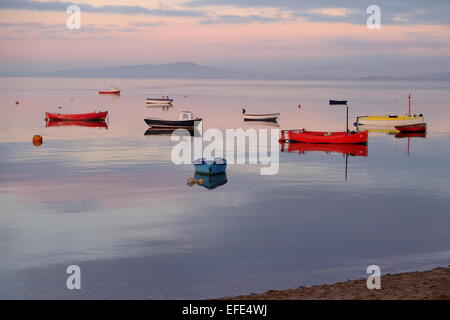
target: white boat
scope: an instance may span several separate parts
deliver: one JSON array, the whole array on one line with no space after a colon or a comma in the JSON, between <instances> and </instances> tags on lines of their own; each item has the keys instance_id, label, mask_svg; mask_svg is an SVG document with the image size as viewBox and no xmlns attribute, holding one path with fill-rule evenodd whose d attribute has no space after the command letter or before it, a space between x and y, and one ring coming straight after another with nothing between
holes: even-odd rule
<instances>
[{"instance_id":1,"label":"white boat","mask_svg":"<svg viewBox=\"0 0 450 320\"><path fill-rule=\"evenodd\" d=\"M357 117L356 125L361 126L367 125L374 126L389 128L395 128L395 126L403 125L407 125L419 123L423 123L425 118L421 115L387 115L385 116L365 116Z\"/></svg>"},{"instance_id":2,"label":"white boat","mask_svg":"<svg viewBox=\"0 0 450 320\"><path fill-rule=\"evenodd\" d=\"M244 121L259 121L272 122L276 122L278 118L280 115L280 113L259 114L247 114L245 109L242 109L243 113Z\"/></svg>"},{"instance_id":3,"label":"white boat","mask_svg":"<svg viewBox=\"0 0 450 320\"><path fill-rule=\"evenodd\" d=\"M145 118L144 121L152 128L177 128L194 129L199 125L202 120L201 118L195 117L193 116L192 112L188 111L182 111L180 114L179 119L177 120L164 119L152 117Z\"/></svg>"},{"instance_id":4,"label":"white boat","mask_svg":"<svg viewBox=\"0 0 450 320\"><path fill-rule=\"evenodd\" d=\"M355 126L362 126L366 125L382 127L387 128L395 128L395 126L409 125L414 124L421 123L425 122L422 114L418 115L411 115L411 93L408 96L408 113L405 115L397 115L375 116L360 116L356 118Z\"/></svg>"},{"instance_id":5,"label":"white boat","mask_svg":"<svg viewBox=\"0 0 450 320\"><path fill-rule=\"evenodd\" d=\"M169 96L164 96L161 98L147 98L146 101L147 104L172 104L174 100L169 98Z\"/></svg>"}]
</instances>

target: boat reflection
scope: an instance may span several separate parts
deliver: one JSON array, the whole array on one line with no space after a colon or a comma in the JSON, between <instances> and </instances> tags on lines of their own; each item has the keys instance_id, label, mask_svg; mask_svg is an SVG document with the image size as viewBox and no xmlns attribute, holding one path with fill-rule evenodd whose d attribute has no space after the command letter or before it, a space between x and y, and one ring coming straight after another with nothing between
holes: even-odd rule
<instances>
[{"instance_id":1,"label":"boat reflection","mask_svg":"<svg viewBox=\"0 0 450 320\"><path fill-rule=\"evenodd\" d=\"M146 104L147 108L160 108L164 111L168 111L169 109L169 108L173 107L173 104L158 104L154 103L156 104Z\"/></svg>"},{"instance_id":2,"label":"boat reflection","mask_svg":"<svg viewBox=\"0 0 450 320\"><path fill-rule=\"evenodd\" d=\"M218 187L227 183L227 177L226 173L224 173L213 175L208 175L210 176L199 174L201 173L195 173L194 178L195 180L199 181L199 180L203 182L201 184L197 182L200 185L210 190L214 189Z\"/></svg>"},{"instance_id":3,"label":"boat reflection","mask_svg":"<svg viewBox=\"0 0 450 320\"><path fill-rule=\"evenodd\" d=\"M244 125L247 127L271 127L275 128L280 127L280 124L276 121L268 122L270 121L245 121L244 119Z\"/></svg>"},{"instance_id":4,"label":"boat reflection","mask_svg":"<svg viewBox=\"0 0 450 320\"><path fill-rule=\"evenodd\" d=\"M183 129L177 128L179 129L169 128L148 128L144 134L144 135L149 136L147 135L158 136L169 136L173 135L180 136L184 136L199 137L201 132L197 129Z\"/></svg>"},{"instance_id":5,"label":"boat reflection","mask_svg":"<svg viewBox=\"0 0 450 320\"><path fill-rule=\"evenodd\" d=\"M366 130L370 132L368 133L384 133L390 135L396 134L400 131L396 129L395 126L386 126L380 127L382 126L364 125L358 125L360 126L356 126L357 132L361 132Z\"/></svg>"},{"instance_id":6,"label":"boat reflection","mask_svg":"<svg viewBox=\"0 0 450 320\"><path fill-rule=\"evenodd\" d=\"M305 143L281 143L281 152L298 152L302 154L308 152L315 152L336 153L340 153L346 155L355 156L368 157L368 145L348 144L327 144Z\"/></svg>"},{"instance_id":7,"label":"boat reflection","mask_svg":"<svg viewBox=\"0 0 450 320\"><path fill-rule=\"evenodd\" d=\"M400 132L395 135L396 138L401 139L407 138L407 151L408 157L411 153L411 138L426 138L427 134L426 132Z\"/></svg>"},{"instance_id":8,"label":"boat reflection","mask_svg":"<svg viewBox=\"0 0 450 320\"><path fill-rule=\"evenodd\" d=\"M108 129L108 124L104 121L74 121L54 120L46 120L46 127L64 127L73 126L84 127L97 128L101 128Z\"/></svg>"}]
</instances>

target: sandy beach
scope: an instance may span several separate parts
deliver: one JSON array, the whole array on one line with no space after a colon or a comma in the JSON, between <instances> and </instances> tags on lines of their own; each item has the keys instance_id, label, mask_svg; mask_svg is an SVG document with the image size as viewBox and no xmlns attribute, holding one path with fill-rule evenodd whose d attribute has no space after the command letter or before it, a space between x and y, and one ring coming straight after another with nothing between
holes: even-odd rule
<instances>
[{"instance_id":1,"label":"sandy beach","mask_svg":"<svg viewBox=\"0 0 450 320\"><path fill-rule=\"evenodd\" d=\"M366 286L366 279L355 280L351 280L328 285L319 285L308 287L300 287L295 289L281 290L270 290L264 293L246 295L224 298L232 300L450 300L450 267L445 268L436 268L428 271L403 273L397 274L388 274L381 277L381 290L368 290Z\"/></svg>"}]
</instances>

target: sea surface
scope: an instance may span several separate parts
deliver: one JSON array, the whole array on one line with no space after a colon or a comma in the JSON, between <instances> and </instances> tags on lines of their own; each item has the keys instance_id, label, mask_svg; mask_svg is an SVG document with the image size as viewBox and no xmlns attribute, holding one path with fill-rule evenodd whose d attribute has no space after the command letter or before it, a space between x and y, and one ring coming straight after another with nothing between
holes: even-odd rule
<instances>
[{"instance_id":1,"label":"sea surface","mask_svg":"<svg viewBox=\"0 0 450 320\"><path fill-rule=\"evenodd\" d=\"M157 79L113 79L0 78L0 299L204 299L327 283L366 277L368 265L379 265L382 274L430 269L450 265L450 82L377 82L197 80ZM357 115L406 113L408 93L412 95L412 113L423 113L430 129L425 137L403 137L390 130L371 131L368 146L345 151L338 147L322 148L313 146L279 145L279 172L274 175L261 175L261 164L229 164L225 177L199 185L187 186L187 179L194 176L193 164L175 165L170 156L176 143L169 135L145 134L148 128L143 119L148 116L177 119L180 111L188 110L203 118L203 129L286 129L301 128L328 131L345 129L345 107L328 106L328 99L349 100L351 126ZM46 127L45 112L82 113L108 109L109 118L106 126L93 127L73 126ZM242 107L250 113L281 112L279 127L242 121ZM81 290L67 290L67 269L69 265L78 265L81 271ZM174 107L167 109L146 107L145 98L169 95L175 99ZM97 95L97 90L107 88L112 84L121 86L122 96ZM35 146L32 142L33 135L43 136L43 145Z\"/></svg>"}]
</instances>

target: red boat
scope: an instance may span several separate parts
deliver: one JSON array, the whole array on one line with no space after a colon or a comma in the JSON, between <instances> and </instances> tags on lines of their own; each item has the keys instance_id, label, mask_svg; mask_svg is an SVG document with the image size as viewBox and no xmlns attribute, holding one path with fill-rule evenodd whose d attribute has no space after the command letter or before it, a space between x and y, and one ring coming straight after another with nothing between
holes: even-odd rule
<instances>
[{"instance_id":1,"label":"red boat","mask_svg":"<svg viewBox=\"0 0 450 320\"><path fill-rule=\"evenodd\" d=\"M405 125L399 126L395 126L395 128L401 132L425 132L427 129L427 124L425 123L419 123L415 124Z\"/></svg>"},{"instance_id":2,"label":"red boat","mask_svg":"<svg viewBox=\"0 0 450 320\"><path fill-rule=\"evenodd\" d=\"M98 91L99 94L107 94L120 95L120 89L113 88L109 88L111 89L103 90Z\"/></svg>"},{"instance_id":3,"label":"red boat","mask_svg":"<svg viewBox=\"0 0 450 320\"><path fill-rule=\"evenodd\" d=\"M70 126L91 127L105 128L108 129L108 126L106 122L102 121L80 121L76 120L72 121L56 120L49 120L47 121L46 122L46 127L53 127Z\"/></svg>"},{"instance_id":4,"label":"red boat","mask_svg":"<svg viewBox=\"0 0 450 320\"><path fill-rule=\"evenodd\" d=\"M298 153L312 152L316 151L329 153L334 152L353 156L357 156L368 157L368 146L359 144L328 144L306 143L281 143L281 151L284 152L300 152Z\"/></svg>"},{"instance_id":5,"label":"red boat","mask_svg":"<svg viewBox=\"0 0 450 320\"><path fill-rule=\"evenodd\" d=\"M358 132L324 132L308 131L304 129L298 130L282 130L281 135L280 142L289 142L289 141L305 143L332 144L367 144L368 140L368 131Z\"/></svg>"},{"instance_id":6,"label":"red boat","mask_svg":"<svg viewBox=\"0 0 450 320\"><path fill-rule=\"evenodd\" d=\"M70 114L50 113L46 112L46 120L54 120L75 121L105 121L106 118L108 114L108 110L104 112L96 112L80 114Z\"/></svg>"}]
</instances>

